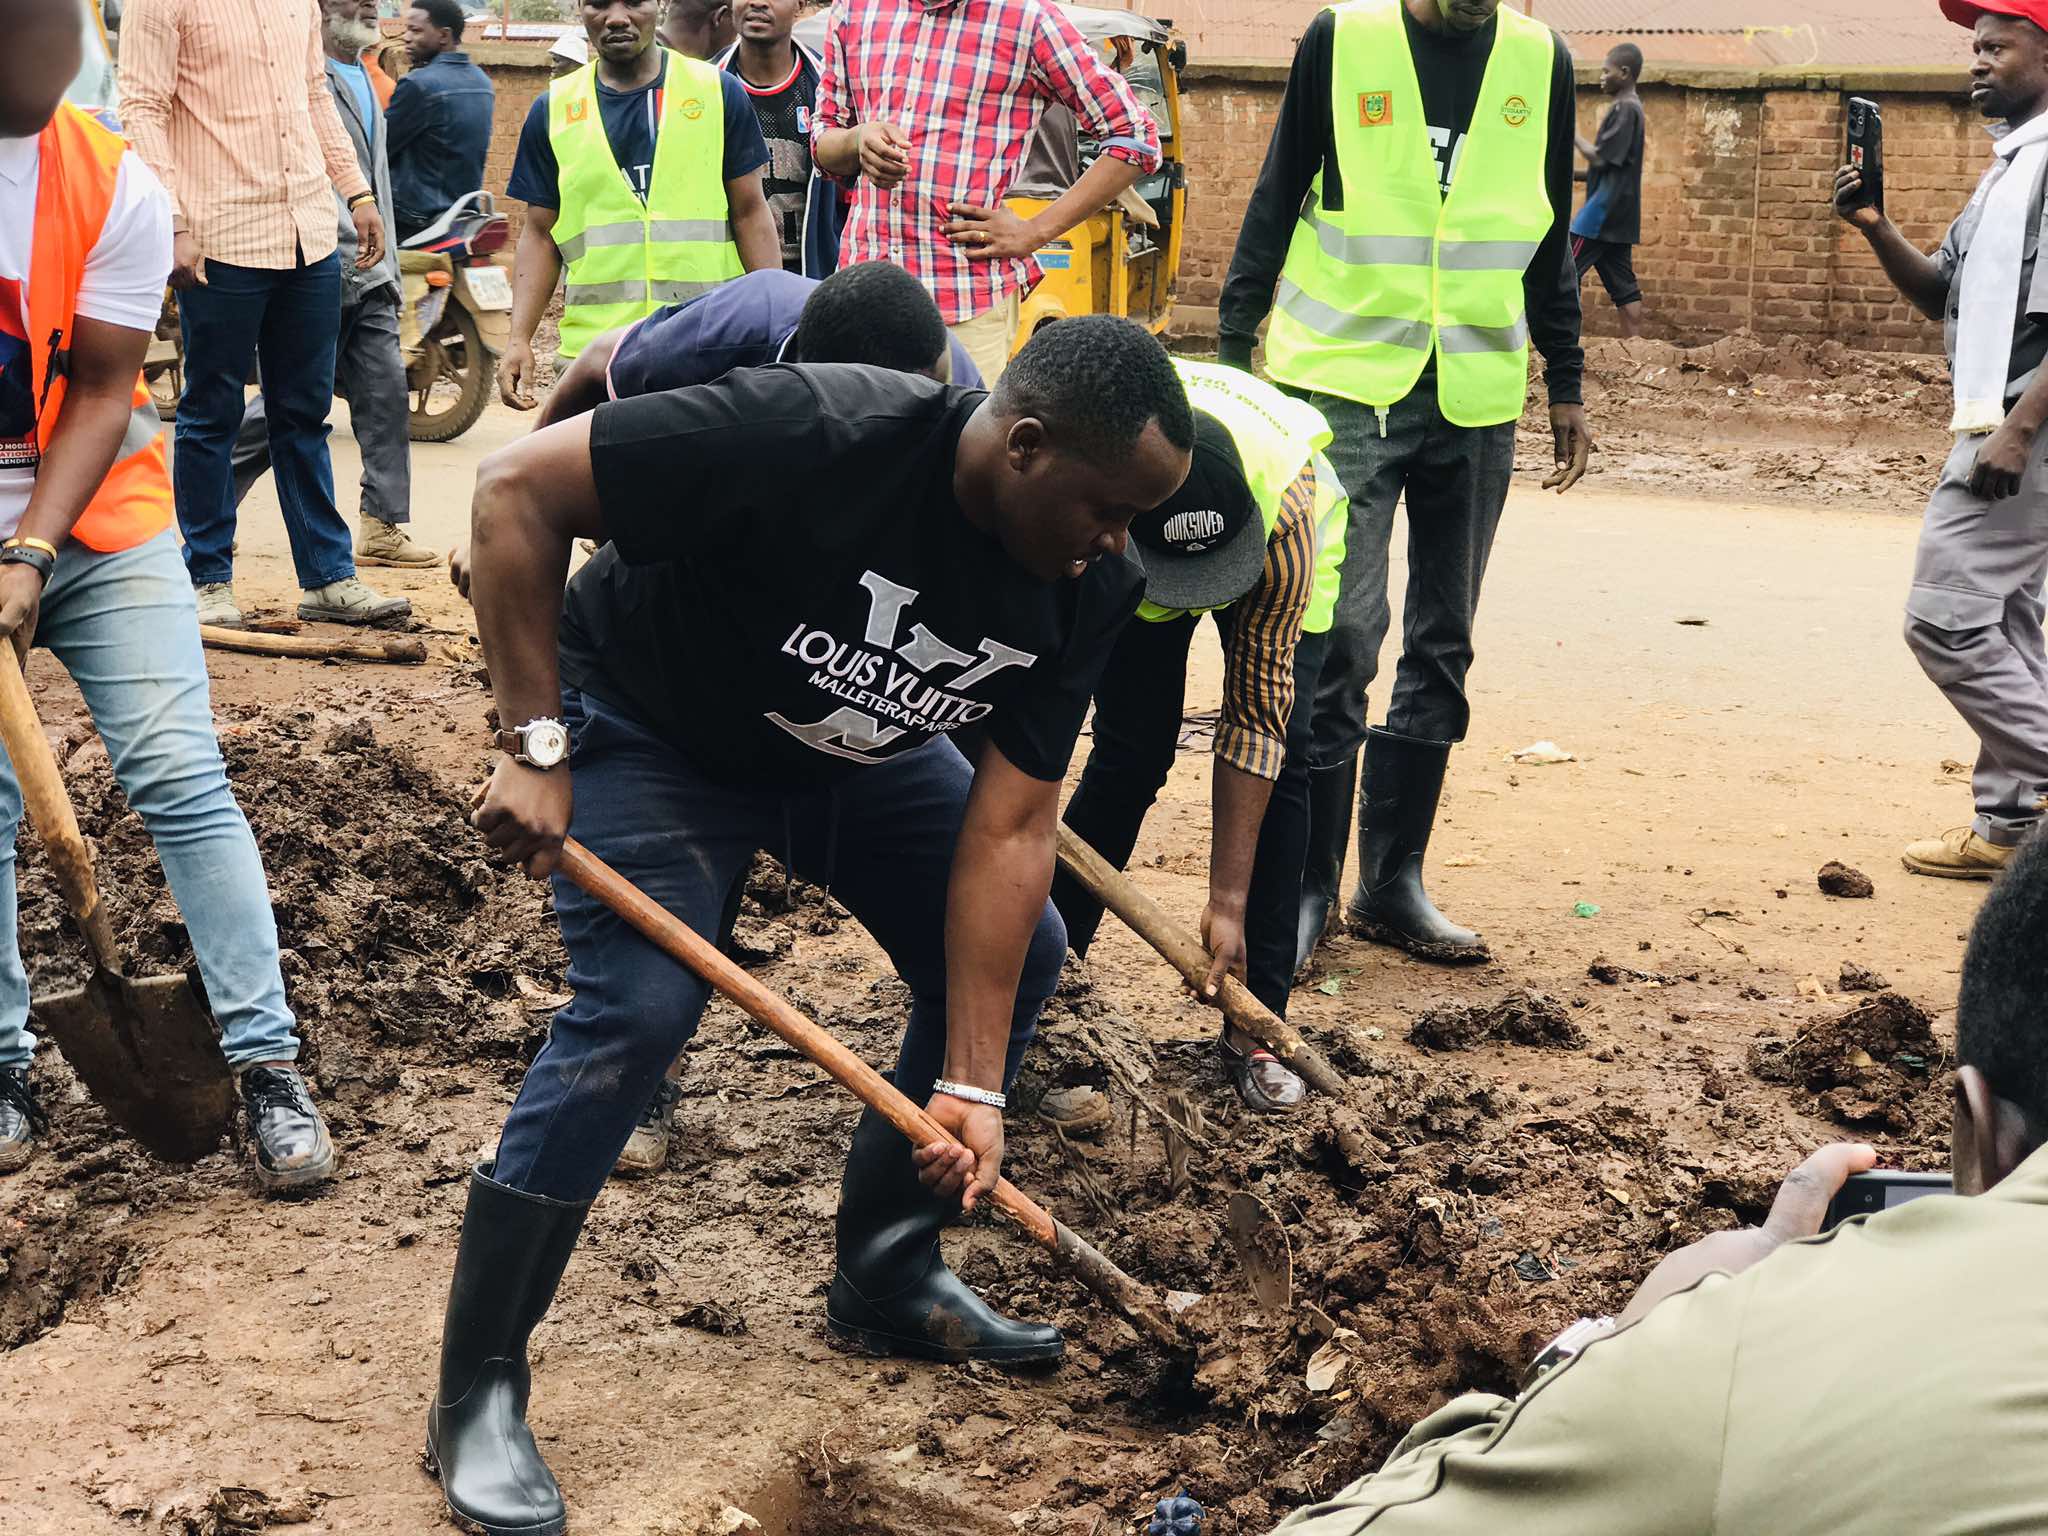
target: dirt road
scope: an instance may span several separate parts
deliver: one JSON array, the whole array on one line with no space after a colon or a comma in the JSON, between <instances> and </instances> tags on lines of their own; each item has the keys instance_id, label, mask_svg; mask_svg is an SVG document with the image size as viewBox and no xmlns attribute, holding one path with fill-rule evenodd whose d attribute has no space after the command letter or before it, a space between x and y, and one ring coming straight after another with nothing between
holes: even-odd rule
<instances>
[{"instance_id":1,"label":"dirt road","mask_svg":"<svg viewBox=\"0 0 2048 1536\"><path fill-rule=\"evenodd\" d=\"M1087 1042L1106 1039L1154 1102L1181 1086L1207 1117L1189 1187L1171 1194L1158 1128L1142 1114L1098 1146L1066 1150L1018 1115L1012 1175L1148 1279L1215 1293L1195 1362L1163 1363L992 1227L954 1238L955 1262L999 1300L1069 1329L1070 1363L1041 1379L871 1361L828 1348L820 1324L840 1152L853 1114L818 1074L715 1009L690 1057L676 1168L602 1199L554 1314L538 1333L534 1421L582 1531L631 1536L768 1533L1107 1533L1185 1482L1217 1512L1212 1536L1241 1536L1366 1469L1410 1419L1458 1387L1504 1385L1543 1332L1616 1301L1666 1246L1757 1212L1797 1150L1850 1124L1916 1164L1942 1153L1938 1045L1856 1054L1888 1013L1785 1053L1753 1043L1841 1017L1859 1000L1834 994L1844 960L1881 972L1946 1028L1962 934L1981 892L1905 877L1898 845L1967 818L1966 737L1897 638L1914 524L1892 513L1645 496L1607 473L1563 500L1518 488L1503 528L1481 626L1473 733L1457 758L1431 872L1438 899L1493 940L1496 965L1447 975L1346 940L1330 945L1294 1016L1360 1083L1353 1100L1273 1128L1236 1114L1206 1048L1212 1018L1178 998L1165 968L1112 925L1054 1014L1026 1093L1102 1073ZM467 1164L489 1141L560 991L559 956L539 892L484 866L460 824L463 788L481 770L485 706L462 610L436 577L377 574L417 598L437 660L413 671L211 658L233 772L271 863L295 1002L307 1021L348 1177L321 1199L260 1204L226 1156L177 1174L112 1138L48 1051L37 1068L58 1120L52 1153L0 1188L0 1508L25 1532L316 1530L402 1536L445 1528L417 1457ZM815 894L799 899L758 883L745 930L759 971L876 1060L891 1051L902 1001L866 940ZM33 671L105 864L130 876L111 897L131 942L168 963L184 940L47 657ZM1135 864L1149 890L1191 920L1203 897L1207 763L1199 740L1183 754ZM1303 1303L1290 1326L1257 1319L1226 1254L1222 1202L1256 1186L1291 1226ZM418 451L415 506L425 536L457 536L477 455L525 426L497 408L462 443ZM1410 1043L1411 1020L1440 1003L1491 1005L1528 989L1505 1023L1533 1040L1445 1055ZM242 594L282 608L292 586L267 487L243 519ZM26 877L23 930L39 979L71 965L45 879ZM1831 858L1870 872L1874 900L1825 898L1813 876ZM1341 1326L1337 1382L1311 1392L1303 1364ZM1540 768L1506 758L1542 738L1578 759ZM1187 704L1213 710L1219 674L1209 651ZM353 483L353 442L336 432L337 479Z\"/></svg>"}]
</instances>

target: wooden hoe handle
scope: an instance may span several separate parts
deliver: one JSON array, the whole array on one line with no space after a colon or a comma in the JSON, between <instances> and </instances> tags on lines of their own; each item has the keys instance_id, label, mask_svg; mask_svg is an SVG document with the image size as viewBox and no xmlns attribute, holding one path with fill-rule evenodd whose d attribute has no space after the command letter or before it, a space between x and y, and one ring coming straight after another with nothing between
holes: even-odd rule
<instances>
[{"instance_id":1,"label":"wooden hoe handle","mask_svg":"<svg viewBox=\"0 0 2048 1536\"><path fill-rule=\"evenodd\" d=\"M1058 826L1058 861L1098 902L1114 913L1181 973L1192 987L1205 982L1213 959L1198 937L1181 926L1160 906L1063 823ZM1226 1020L1262 1043L1317 1091L1342 1098L1348 1086L1340 1073L1284 1020L1263 1005L1237 977L1225 975L1219 997Z\"/></svg>"},{"instance_id":2,"label":"wooden hoe handle","mask_svg":"<svg viewBox=\"0 0 2048 1536\"><path fill-rule=\"evenodd\" d=\"M571 881L611 910L882 1115L915 1146L956 1142L953 1136L828 1031L811 1021L573 838L564 841L560 869ZM993 1190L994 1203L1065 1267L1155 1339L1179 1348L1186 1342L1162 1306L1133 1279L1004 1178Z\"/></svg>"},{"instance_id":3,"label":"wooden hoe handle","mask_svg":"<svg viewBox=\"0 0 2048 1536\"><path fill-rule=\"evenodd\" d=\"M28 817L43 842L67 904L92 949L98 966L107 971L120 970L110 922L97 889L91 856L81 832L53 752L41 726L12 642L0 637L0 735L15 770Z\"/></svg>"}]
</instances>

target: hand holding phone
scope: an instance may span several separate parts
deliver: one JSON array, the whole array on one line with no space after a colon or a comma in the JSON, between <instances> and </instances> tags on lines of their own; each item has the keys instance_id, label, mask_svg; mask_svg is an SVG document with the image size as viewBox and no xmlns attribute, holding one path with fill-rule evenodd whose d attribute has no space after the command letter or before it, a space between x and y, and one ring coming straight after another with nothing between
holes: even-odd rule
<instances>
[{"instance_id":1,"label":"hand holding phone","mask_svg":"<svg viewBox=\"0 0 2048 1536\"><path fill-rule=\"evenodd\" d=\"M1822 1229L1830 1230L1849 1217L1888 1210L1926 1195L1953 1193L1952 1179L1948 1174L1907 1172L1881 1169L1851 1175L1831 1202Z\"/></svg>"},{"instance_id":2,"label":"hand holding phone","mask_svg":"<svg viewBox=\"0 0 2048 1536\"><path fill-rule=\"evenodd\" d=\"M1837 176L1835 202L1838 212L1846 217L1865 209L1873 209L1881 216L1883 212L1883 160L1881 111L1876 101L1859 96L1850 98L1847 113L1847 162L1842 174Z\"/></svg>"}]
</instances>

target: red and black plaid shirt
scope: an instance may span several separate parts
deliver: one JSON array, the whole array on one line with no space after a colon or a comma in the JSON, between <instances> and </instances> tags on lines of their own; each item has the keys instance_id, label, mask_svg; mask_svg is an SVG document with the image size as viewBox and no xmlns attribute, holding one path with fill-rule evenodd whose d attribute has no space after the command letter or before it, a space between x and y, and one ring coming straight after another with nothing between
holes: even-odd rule
<instances>
[{"instance_id":1,"label":"red and black plaid shirt","mask_svg":"<svg viewBox=\"0 0 2048 1536\"><path fill-rule=\"evenodd\" d=\"M943 234L942 202L997 207L1016 178L1045 104L1058 101L1073 110L1083 134L1100 142L1104 153L1155 171L1161 160L1157 127L1122 75L1109 66L1051 0L955 0L928 8L914 0L836 0L829 22L812 136L866 122L892 122L910 142L908 177L893 190L860 179L841 244L841 265L885 259L903 267L927 285L949 325L972 318L1040 279L1035 261L970 261Z\"/></svg>"}]
</instances>

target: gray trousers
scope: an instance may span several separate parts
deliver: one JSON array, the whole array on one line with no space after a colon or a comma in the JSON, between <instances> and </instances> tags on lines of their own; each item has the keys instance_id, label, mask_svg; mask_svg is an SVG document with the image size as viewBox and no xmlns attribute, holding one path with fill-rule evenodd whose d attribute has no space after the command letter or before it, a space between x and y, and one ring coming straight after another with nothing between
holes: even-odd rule
<instances>
[{"instance_id":1,"label":"gray trousers","mask_svg":"<svg viewBox=\"0 0 2048 1536\"><path fill-rule=\"evenodd\" d=\"M1311 767L1332 768L1359 750L1367 729L1368 694L1391 619L1389 592L1390 549L1396 505L1406 493L1409 567L1402 648L1384 726L1400 734L1437 741L1462 741L1470 721L1464 682L1473 657L1472 629L1480 591L1513 470L1516 423L1462 429L1443 419L1430 378L1385 412L1384 422L1370 407L1321 393L1308 396L1335 434L1326 454L1351 498L1346 548L1334 621L1316 695Z\"/></svg>"},{"instance_id":2,"label":"gray trousers","mask_svg":"<svg viewBox=\"0 0 2048 1536\"><path fill-rule=\"evenodd\" d=\"M398 294L387 287L367 295L361 302L342 305L336 356L335 394L348 402L361 460L360 515L395 524L409 522L410 488L409 396L400 344ZM261 393L249 402L231 457L237 507L270 467L267 418Z\"/></svg>"},{"instance_id":3,"label":"gray trousers","mask_svg":"<svg viewBox=\"0 0 2048 1536\"><path fill-rule=\"evenodd\" d=\"M1924 670L1976 734L1981 746L1973 778L1977 835L1997 845L2017 845L2041 819L2043 797L2048 794L2048 642L2044 642L2044 581L2048 581L2048 434L2036 444L2018 495L1997 502L1973 496L1967 484L1982 437L1960 435L1927 506L1907 608L1906 641Z\"/></svg>"}]
</instances>

